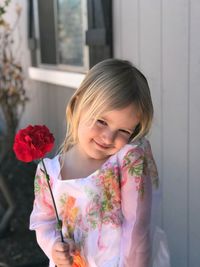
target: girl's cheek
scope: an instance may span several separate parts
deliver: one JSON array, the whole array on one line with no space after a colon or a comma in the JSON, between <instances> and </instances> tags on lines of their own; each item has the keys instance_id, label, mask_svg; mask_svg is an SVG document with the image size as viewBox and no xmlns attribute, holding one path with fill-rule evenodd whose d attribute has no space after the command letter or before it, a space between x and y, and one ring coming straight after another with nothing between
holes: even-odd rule
<instances>
[{"instance_id":1,"label":"girl's cheek","mask_svg":"<svg viewBox=\"0 0 200 267\"><path fill-rule=\"evenodd\" d=\"M97 126L96 124L91 127L91 132L95 134L99 134L103 131L102 130L99 126L98 128L98 124Z\"/></svg>"},{"instance_id":2,"label":"girl's cheek","mask_svg":"<svg viewBox=\"0 0 200 267\"><path fill-rule=\"evenodd\" d=\"M129 142L129 138L124 136L118 136L117 139L118 144L122 146L123 146Z\"/></svg>"}]
</instances>

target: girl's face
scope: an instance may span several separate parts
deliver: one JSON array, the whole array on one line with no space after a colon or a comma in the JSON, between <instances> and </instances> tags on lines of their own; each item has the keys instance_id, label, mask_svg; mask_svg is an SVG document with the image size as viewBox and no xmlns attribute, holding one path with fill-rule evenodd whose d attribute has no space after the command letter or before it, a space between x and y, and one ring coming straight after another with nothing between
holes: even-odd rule
<instances>
[{"instance_id":1,"label":"girl's face","mask_svg":"<svg viewBox=\"0 0 200 267\"><path fill-rule=\"evenodd\" d=\"M139 115L136 108L133 103L131 104L125 108L113 110L105 113L95 122L90 122L86 121L87 117L82 114L80 118L78 129L78 142L77 147L84 157L100 160L105 159L119 151L124 145L128 143L131 136L139 122Z\"/></svg>"}]
</instances>

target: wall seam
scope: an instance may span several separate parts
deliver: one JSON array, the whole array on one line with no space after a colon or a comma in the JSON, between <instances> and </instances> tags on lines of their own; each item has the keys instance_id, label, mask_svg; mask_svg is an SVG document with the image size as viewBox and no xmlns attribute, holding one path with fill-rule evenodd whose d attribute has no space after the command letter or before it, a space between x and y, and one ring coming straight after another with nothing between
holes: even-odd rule
<instances>
[{"instance_id":1,"label":"wall seam","mask_svg":"<svg viewBox=\"0 0 200 267\"><path fill-rule=\"evenodd\" d=\"M188 90L187 94L188 104L187 102L188 107L188 111L187 118L188 122L187 133L187 242L187 266L189 267L190 265L190 241L191 243L190 236L190 208L189 210L190 202L190 185L189 180L190 174L190 90L191 86L190 81L191 81L190 72L190 51L191 27L191 2L192 1L188 0L188 70L187 68L188 74Z\"/></svg>"},{"instance_id":2,"label":"wall seam","mask_svg":"<svg viewBox=\"0 0 200 267\"><path fill-rule=\"evenodd\" d=\"M141 33L140 35L141 31L141 15L140 4L140 0L138 0L137 3L138 23L138 37L137 35L138 39L138 66L140 70L141 68Z\"/></svg>"},{"instance_id":3,"label":"wall seam","mask_svg":"<svg viewBox=\"0 0 200 267\"><path fill-rule=\"evenodd\" d=\"M164 219L163 200L163 174L164 156L164 124L163 119L164 121L163 110L163 102L164 104L163 97L163 91L164 87L163 80L163 0L161 0L160 9L160 89L161 95L160 93L161 111L161 141L160 139L161 145L160 143L161 151L161 166L162 184L161 191L162 197L161 216L161 220L162 228L164 228Z\"/></svg>"}]
</instances>

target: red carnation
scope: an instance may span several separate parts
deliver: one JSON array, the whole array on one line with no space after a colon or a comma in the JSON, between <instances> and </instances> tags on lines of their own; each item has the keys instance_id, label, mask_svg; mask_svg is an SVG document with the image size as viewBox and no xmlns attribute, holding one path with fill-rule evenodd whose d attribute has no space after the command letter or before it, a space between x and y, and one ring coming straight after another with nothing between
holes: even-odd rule
<instances>
[{"instance_id":1,"label":"red carnation","mask_svg":"<svg viewBox=\"0 0 200 267\"><path fill-rule=\"evenodd\" d=\"M13 148L14 151L18 160L26 162L30 162L34 160L40 159L43 167L43 170L41 167L41 171L45 174L49 190L51 195L57 221L57 228L60 232L61 240L63 243L64 241L62 233L62 222L59 218L53 194L51 189L50 182L50 178L48 173L43 159L46 153L50 152L53 147L54 143L54 137L53 135L45 125L41 126L42 125L36 125L34 126L30 125L24 129L19 130L15 137Z\"/></svg>"},{"instance_id":2,"label":"red carnation","mask_svg":"<svg viewBox=\"0 0 200 267\"><path fill-rule=\"evenodd\" d=\"M26 162L30 162L34 160L43 158L47 152L50 152L53 147L54 143L54 137L53 135L45 125L41 126L42 125L34 125L36 126L29 125L27 128L19 130L15 137L15 139L13 149L16 155L17 159Z\"/></svg>"},{"instance_id":3,"label":"red carnation","mask_svg":"<svg viewBox=\"0 0 200 267\"><path fill-rule=\"evenodd\" d=\"M34 126L30 125L24 129L19 130L15 137L13 148L14 151L18 160L25 162L30 162L34 160L41 159L41 161L43 168L41 171L44 172L52 200L53 206L54 206L55 214L57 222L57 228L60 232L61 241L64 242L62 231L62 222L59 218L57 209L55 201L50 184L50 178L48 173L43 159L46 153L50 152L53 147L54 143L54 136L45 125L41 126L42 125L36 125ZM73 258L73 267L86 267L86 264L84 260L81 256L79 252L77 251Z\"/></svg>"}]
</instances>

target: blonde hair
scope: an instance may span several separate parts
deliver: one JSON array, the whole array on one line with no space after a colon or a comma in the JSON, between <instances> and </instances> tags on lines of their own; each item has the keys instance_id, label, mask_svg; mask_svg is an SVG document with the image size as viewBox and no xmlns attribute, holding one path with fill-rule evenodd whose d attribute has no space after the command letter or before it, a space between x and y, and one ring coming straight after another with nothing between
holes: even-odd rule
<instances>
[{"instance_id":1,"label":"blonde hair","mask_svg":"<svg viewBox=\"0 0 200 267\"><path fill-rule=\"evenodd\" d=\"M89 70L85 78L78 89L71 98L67 106L66 112L67 128L66 137L60 151L65 152L77 143L77 131L81 114L82 112L86 112L86 116L88 120L92 119L96 119L105 112L126 107L131 103L135 105L139 112L140 116L140 122L136 127L130 141L143 137L147 134L151 126L153 115L153 107L148 83L144 75L128 61L116 59L107 59L97 64Z\"/></svg>"}]
</instances>

